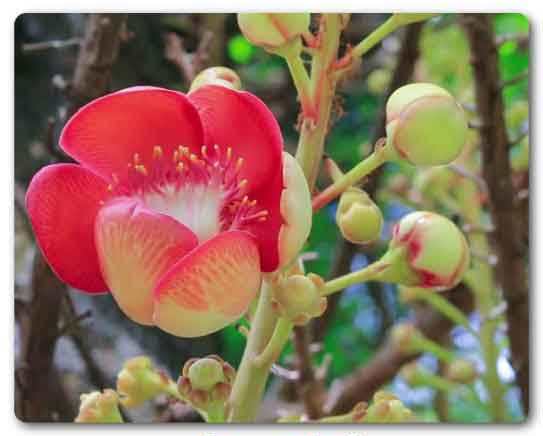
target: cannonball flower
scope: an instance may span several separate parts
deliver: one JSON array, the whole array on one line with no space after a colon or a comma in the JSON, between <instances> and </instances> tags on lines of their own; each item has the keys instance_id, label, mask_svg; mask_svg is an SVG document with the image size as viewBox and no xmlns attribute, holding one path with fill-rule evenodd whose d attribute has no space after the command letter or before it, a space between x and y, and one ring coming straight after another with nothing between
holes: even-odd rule
<instances>
[{"instance_id":1,"label":"cannonball flower","mask_svg":"<svg viewBox=\"0 0 543 436\"><path fill-rule=\"evenodd\" d=\"M122 310L130 319L144 325L154 325L174 335L185 337L205 335L222 328L242 315L259 289L262 273L275 271L295 256L309 233L311 212L309 193L302 171L291 156L282 152L283 142L279 127L269 109L254 94L208 84L187 95L175 91L152 87L134 87L104 96L81 108L66 124L60 138L60 147L80 164L51 164L40 170L31 181L26 199L29 216L39 245L46 259L59 278L69 285L89 294L111 293Z\"/></svg>"}]
</instances>

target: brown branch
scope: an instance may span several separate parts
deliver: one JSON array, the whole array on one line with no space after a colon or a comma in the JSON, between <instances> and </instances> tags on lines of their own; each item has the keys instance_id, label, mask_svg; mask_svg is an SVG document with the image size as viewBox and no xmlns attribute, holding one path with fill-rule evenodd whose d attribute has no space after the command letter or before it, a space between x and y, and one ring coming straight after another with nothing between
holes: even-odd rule
<instances>
[{"instance_id":1,"label":"brown branch","mask_svg":"<svg viewBox=\"0 0 543 436\"><path fill-rule=\"evenodd\" d=\"M111 70L117 58L121 41L125 34L126 14L91 14L88 19L83 40L80 49L70 90L71 107L68 113L72 114L82 105L105 94L109 89L111 78Z\"/></svg>"},{"instance_id":2,"label":"brown branch","mask_svg":"<svg viewBox=\"0 0 543 436\"><path fill-rule=\"evenodd\" d=\"M165 44L164 55L166 59L175 65L188 85L192 82L198 73L203 67L208 57L208 51L213 39L213 33L206 31L202 36L195 53L188 53L185 48L183 40L180 36L173 32L166 33L164 37Z\"/></svg>"},{"instance_id":3,"label":"brown branch","mask_svg":"<svg viewBox=\"0 0 543 436\"><path fill-rule=\"evenodd\" d=\"M384 384L390 381L404 364L414 360L419 355L405 355L388 341L378 351L367 365L358 369L354 373L342 380L336 381L329 393L325 410L326 414L336 415L349 412L359 401L369 401L375 392ZM422 305L416 311L415 326L426 336L433 340L439 341L448 335L450 329L453 325L450 321L432 309ZM473 303L470 293L462 285L446 293L449 301L466 312L471 311Z\"/></svg>"},{"instance_id":4,"label":"brown branch","mask_svg":"<svg viewBox=\"0 0 543 436\"><path fill-rule=\"evenodd\" d=\"M462 19L468 38L472 55L471 60L475 82L476 102L482 124L480 131L482 159L482 173L488 187L490 210L495 230L492 235L496 244L498 263L496 271L507 305L508 332L511 345L512 362L522 394L524 413L528 416L530 395L529 386L529 341L530 337L529 324L529 302L525 255L519 223L522 222L519 212L515 207L515 195L512 182L508 140L504 116L504 104L502 98L497 53L491 16L486 14L466 14Z\"/></svg>"}]
</instances>

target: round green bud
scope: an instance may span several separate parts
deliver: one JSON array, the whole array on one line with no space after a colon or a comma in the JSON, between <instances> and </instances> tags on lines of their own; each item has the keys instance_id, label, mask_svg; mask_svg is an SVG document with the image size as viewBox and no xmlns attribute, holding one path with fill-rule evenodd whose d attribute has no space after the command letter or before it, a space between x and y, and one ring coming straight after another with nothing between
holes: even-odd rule
<instances>
[{"instance_id":1,"label":"round green bud","mask_svg":"<svg viewBox=\"0 0 543 436\"><path fill-rule=\"evenodd\" d=\"M74 421L77 423L122 423L123 421L118 406L119 399L117 393L110 389L106 389L102 392L96 391L86 394L82 394L80 398L81 400L79 412Z\"/></svg>"},{"instance_id":2,"label":"round green bud","mask_svg":"<svg viewBox=\"0 0 543 436\"><path fill-rule=\"evenodd\" d=\"M288 319L296 325L304 325L312 318L320 316L326 310L327 301L325 297L321 297L316 282L307 276L296 274L285 279L275 288L272 303L282 316Z\"/></svg>"},{"instance_id":3,"label":"round green bud","mask_svg":"<svg viewBox=\"0 0 543 436\"><path fill-rule=\"evenodd\" d=\"M467 140L468 126L463 109L447 91L433 84L417 83L404 86L396 90L387 101L386 112L387 123L386 127L387 135L387 145L398 157L416 165L427 166L448 164L459 156Z\"/></svg>"},{"instance_id":4,"label":"round green bud","mask_svg":"<svg viewBox=\"0 0 543 436\"><path fill-rule=\"evenodd\" d=\"M351 188L342 194L339 203L336 214L336 222L344 238L349 241L356 244L365 244L373 242L379 238L383 224L383 219L381 211L364 191L356 188Z\"/></svg>"},{"instance_id":5,"label":"round green bud","mask_svg":"<svg viewBox=\"0 0 543 436\"><path fill-rule=\"evenodd\" d=\"M382 68L373 70L368 76L367 81L368 90L373 94L378 95L383 94L386 90L391 79L392 74L390 70Z\"/></svg>"},{"instance_id":6,"label":"round green bud","mask_svg":"<svg viewBox=\"0 0 543 436\"><path fill-rule=\"evenodd\" d=\"M373 403L369 406L363 419L363 422L370 423L396 423L410 421L412 420L413 416L412 412L394 395L383 391L378 391L373 398Z\"/></svg>"},{"instance_id":7,"label":"round green bud","mask_svg":"<svg viewBox=\"0 0 543 436\"><path fill-rule=\"evenodd\" d=\"M466 384L472 383L478 376L477 370L472 362L465 359L457 359L450 363L447 368L445 375L447 379L457 383Z\"/></svg>"},{"instance_id":8,"label":"round green bud","mask_svg":"<svg viewBox=\"0 0 543 436\"><path fill-rule=\"evenodd\" d=\"M201 390L207 392L211 391L218 383L222 383L226 380L223 371L223 365L217 359L211 358L202 358L194 361L187 370L187 377L190 381L192 389Z\"/></svg>"},{"instance_id":9,"label":"round green bud","mask_svg":"<svg viewBox=\"0 0 543 436\"><path fill-rule=\"evenodd\" d=\"M415 345L416 338L420 333L413 324L409 323L396 323L391 329L389 335L389 339L395 348L402 352L404 354L410 354L415 353L418 351Z\"/></svg>"},{"instance_id":10,"label":"round green bud","mask_svg":"<svg viewBox=\"0 0 543 436\"><path fill-rule=\"evenodd\" d=\"M403 249L403 255L394 263L407 273L398 277L396 282L408 286L417 286L425 288L435 288L442 290L451 288L460 282L469 264L470 256L468 244L463 234L452 221L436 213L425 211L417 211L409 214L402 218L393 228L393 235L389 245L389 252L399 249Z\"/></svg>"},{"instance_id":11,"label":"round green bud","mask_svg":"<svg viewBox=\"0 0 543 436\"><path fill-rule=\"evenodd\" d=\"M407 364L403 365L398 374L405 380L408 385L415 387L416 386L420 386L422 381L421 378L421 371L418 362L412 362Z\"/></svg>"},{"instance_id":12,"label":"round green bud","mask_svg":"<svg viewBox=\"0 0 543 436\"><path fill-rule=\"evenodd\" d=\"M194 79L191 84L189 92L194 91L206 85L217 85L226 87L237 90L241 90L241 80L236 72L226 67L210 67L200 72Z\"/></svg>"},{"instance_id":13,"label":"round green bud","mask_svg":"<svg viewBox=\"0 0 543 436\"><path fill-rule=\"evenodd\" d=\"M237 16L239 27L245 38L255 45L272 51L283 46L287 43L298 38L304 33L308 31L310 23L310 13L239 13Z\"/></svg>"}]
</instances>

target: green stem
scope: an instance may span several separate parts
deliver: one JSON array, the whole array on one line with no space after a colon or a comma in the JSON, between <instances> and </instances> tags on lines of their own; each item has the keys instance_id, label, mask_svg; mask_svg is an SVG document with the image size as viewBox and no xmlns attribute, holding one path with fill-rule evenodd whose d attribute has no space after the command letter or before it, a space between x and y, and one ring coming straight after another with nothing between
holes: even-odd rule
<instances>
[{"instance_id":1,"label":"green stem","mask_svg":"<svg viewBox=\"0 0 543 436\"><path fill-rule=\"evenodd\" d=\"M284 346L287 342L293 327L293 324L288 320L284 318L279 318L272 336L266 347L261 354L255 357L254 362L257 366L261 366L270 365L278 359Z\"/></svg>"},{"instance_id":2,"label":"green stem","mask_svg":"<svg viewBox=\"0 0 543 436\"><path fill-rule=\"evenodd\" d=\"M422 352L426 352L432 354L442 361L446 363L452 363L456 359L455 354L451 351L443 347L437 343L421 335L417 335L412 339L413 343L413 347L418 351Z\"/></svg>"},{"instance_id":3,"label":"green stem","mask_svg":"<svg viewBox=\"0 0 543 436\"><path fill-rule=\"evenodd\" d=\"M478 332L471 327L468 319L461 310L440 295L431 290L412 288L413 291L416 292L416 298L424 301L456 324L460 325L470 332L474 337L478 338Z\"/></svg>"},{"instance_id":4,"label":"green stem","mask_svg":"<svg viewBox=\"0 0 543 436\"><path fill-rule=\"evenodd\" d=\"M353 48L352 53L352 57L360 57L367 52L381 41L387 36L402 26L393 15L376 29L372 32Z\"/></svg>"},{"instance_id":5,"label":"green stem","mask_svg":"<svg viewBox=\"0 0 543 436\"><path fill-rule=\"evenodd\" d=\"M335 198L369 174L381 165L387 160L387 155L386 148L379 148L341 177L336 180L323 191L314 198L312 204L314 212L323 207Z\"/></svg>"},{"instance_id":6,"label":"green stem","mask_svg":"<svg viewBox=\"0 0 543 436\"><path fill-rule=\"evenodd\" d=\"M271 306L272 286L266 279L262 286L258 303L240 366L239 366L228 404L229 411L228 416L228 422L250 422L255 420L271 366L271 363L261 366L255 365L255 357L262 353L270 339L277 323L277 316Z\"/></svg>"},{"instance_id":7,"label":"green stem","mask_svg":"<svg viewBox=\"0 0 543 436\"><path fill-rule=\"evenodd\" d=\"M297 91L299 100L302 108L303 115L308 118L314 118L316 115L316 111L314 107L313 99L311 93L311 85L308 73L299 53L291 51L286 54L284 58L288 66L292 78Z\"/></svg>"}]
</instances>

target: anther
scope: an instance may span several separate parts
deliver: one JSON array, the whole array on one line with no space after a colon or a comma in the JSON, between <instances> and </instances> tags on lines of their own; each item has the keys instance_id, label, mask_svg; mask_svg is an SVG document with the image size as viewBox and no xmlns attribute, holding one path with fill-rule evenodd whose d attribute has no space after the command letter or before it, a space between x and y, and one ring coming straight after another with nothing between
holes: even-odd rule
<instances>
[{"instance_id":1,"label":"anther","mask_svg":"<svg viewBox=\"0 0 543 436\"><path fill-rule=\"evenodd\" d=\"M238 188L241 189L245 187L248 183L247 179L242 179L238 184Z\"/></svg>"},{"instance_id":2,"label":"anther","mask_svg":"<svg viewBox=\"0 0 543 436\"><path fill-rule=\"evenodd\" d=\"M180 173L182 173L185 167L183 163L184 162L179 162L176 167L176 170Z\"/></svg>"},{"instance_id":3,"label":"anther","mask_svg":"<svg viewBox=\"0 0 543 436\"><path fill-rule=\"evenodd\" d=\"M243 164L244 160L244 159L240 157L240 159L239 157L236 163L236 171L239 171Z\"/></svg>"},{"instance_id":4,"label":"anther","mask_svg":"<svg viewBox=\"0 0 543 436\"><path fill-rule=\"evenodd\" d=\"M143 165L136 165L134 168L135 170L145 176L148 174L146 167Z\"/></svg>"},{"instance_id":5,"label":"anther","mask_svg":"<svg viewBox=\"0 0 543 436\"><path fill-rule=\"evenodd\" d=\"M139 163L140 157L138 153L135 153L133 156L133 161L135 165L138 165Z\"/></svg>"},{"instance_id":6,"label":"anther","mask_svg":"<svg viewBox=\"0 0 543 436\"><path fill-rule=\"evenodd\" d=\"M163 155L163 151L161 146L154 146L153 151L153 157L156 159L161 158Z\"/></svg>"}]
</instances>

